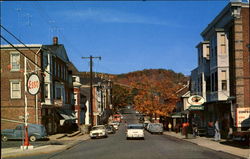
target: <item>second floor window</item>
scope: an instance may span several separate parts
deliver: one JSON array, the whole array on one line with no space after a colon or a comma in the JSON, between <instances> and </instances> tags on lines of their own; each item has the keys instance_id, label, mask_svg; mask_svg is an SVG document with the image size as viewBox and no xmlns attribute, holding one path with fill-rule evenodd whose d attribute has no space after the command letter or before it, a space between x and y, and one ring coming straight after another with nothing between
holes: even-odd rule
<instances>
[{"instance_id":1,"label":"second floor window","mask_svg":"<svg viewBox=\"0 0 250 159\"><path fill-rule=\"evenodd\" d=\"M11 71L19 71L20 69L20 53L11 53Z\"/></svg>"},{"instance_id":2,"label":"second floor window","mask_svg":"<svg viewBox=\"0 0 250 159\"><path fill-rule=\"evenodd\" d=\"M227 79L226 70L222 70L221 73L221 88L223 91L227 91Z\"/></svg>"},{"instance_id":3,"label":"second floor window","mask_svg":"<svg viewBox=\"0 0 250 159\"><path fill-rule=\"evenodd\" d=\"M56 88L56 99L61 99L61 88Z\"/></svg>"},{"instance_id":4,"label":"second floor window","mask_svg":"<svg viewBox=\"0 0 250 159\"><path fill-rule=\"evenodd\" d=\"M48 93L49 89L48 88L49 84L45 84L45 88L44 93L45 95L44 96L47 100L48 96Z\"/></svg>"},{"instance_id":5,"label":"second floor window","mask_svg":"<svg viewBox=\"0 0 250 159\"><path fill-rule=\"evenodd\" d=\"M20 99L21 97L21 81L17 81L19 80L15 81L11 81L10 84L11 90L10 88L11 92L11 99Z\"/></svg>"}]
</instances>

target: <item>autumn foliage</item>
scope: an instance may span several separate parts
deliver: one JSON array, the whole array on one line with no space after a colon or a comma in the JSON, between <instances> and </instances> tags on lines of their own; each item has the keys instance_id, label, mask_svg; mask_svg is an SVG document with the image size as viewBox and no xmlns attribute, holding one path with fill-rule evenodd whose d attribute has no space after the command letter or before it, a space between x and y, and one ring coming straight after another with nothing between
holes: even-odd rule
<instances>
[{"instance_id":1,"label":"autumn foliage","mask_svg":"<svg viewBox=\"0 0 250 159\"><path fill-rule=\"evenodd\" d=\"M186 82L189 79L182 74L176 73L170 70L158 69L149 69L151 70L146 70L129 73L127 74L119 75L114 79L115 83L123 85L119 89L121 91L115 90L119 87L113 89L117 93L113 93L114 96L118 96L115 101L117 102L119 106L130 105L132 101L134 108L140 112L153 116L167 116L171 113L175 106L178 99L176 93L176 91L182 87Z\"/></svg>"}]
</instances>

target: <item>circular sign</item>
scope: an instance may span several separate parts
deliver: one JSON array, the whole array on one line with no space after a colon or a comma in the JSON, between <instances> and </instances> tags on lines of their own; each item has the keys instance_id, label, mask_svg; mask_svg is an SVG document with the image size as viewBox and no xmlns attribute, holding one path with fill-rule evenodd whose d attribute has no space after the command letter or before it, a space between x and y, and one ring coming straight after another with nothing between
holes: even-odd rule
<instances>
[{"instance_id":1,"label":"circular sign","mask_svg":"<svg viewBox=\"0 0 250 159\"><path fill-rule=\"evenodd\" d=\"M194 95L188 98L188 103L192 105L202 105L205 101L205 100L202 96L196 95Z\"/></svg>"},{"instance_id":2,"label":"circular sign","mask_svg":"<svg viewBox=\"0 0 250 159\"><path fill-rule=\"evenodd\" d=\"M36 95L39 91L40 87L40 80L38 76L39 75L32 73L34 74L32 74L28 77L27 84L27 88L28 92L32 95Z\"/></svg>"}]
</instances>

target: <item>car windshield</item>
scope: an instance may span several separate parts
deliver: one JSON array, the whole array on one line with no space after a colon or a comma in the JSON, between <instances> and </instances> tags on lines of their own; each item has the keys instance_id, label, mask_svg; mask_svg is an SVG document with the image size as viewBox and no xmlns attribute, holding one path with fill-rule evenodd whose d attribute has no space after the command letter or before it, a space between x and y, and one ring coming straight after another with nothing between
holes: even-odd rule
<instances>
[{"instance_id":1,"label":"car windshield","mask_svg":"<svg viewBox=\"0 0 250 159\"><path fill-rule=\"evenodd\" d=\"M126 128L129 129L143 129L143 126L139 125L130 125Z\"/></svg>"},{"instance_id":2,"label":"car windshield","mask_svg":"<svg viewBox=\"0 0 250 159\"><path fill-rule=\"evenodd\" d=\"M104 127L93 127L92 130L95 130L104 129Z\"/></svg>"}]
</instances>

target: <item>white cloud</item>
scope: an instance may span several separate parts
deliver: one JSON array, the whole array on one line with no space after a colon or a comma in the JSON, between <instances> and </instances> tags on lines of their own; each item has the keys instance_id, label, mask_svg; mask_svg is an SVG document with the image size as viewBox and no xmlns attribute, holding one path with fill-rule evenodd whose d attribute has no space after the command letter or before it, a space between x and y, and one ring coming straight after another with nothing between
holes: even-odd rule
<instances>
[{"instance_id":1,"label":"white cloud","mask_svg":"<svg viewBox=\"0 0 250 159\"><path fill-rule=\"evenodd\" d=\"M101 9L97 9L87 8L89 9L78 11L77 10L71 11L67 11L62 13L64 17L76 19L80 20L100 22L107 23L118 23L145 24L161 25L168 26L180 27L180 26L155 17L144 16L136 14L123 12L114 10Z\"/></svg>"}]
</instances>

